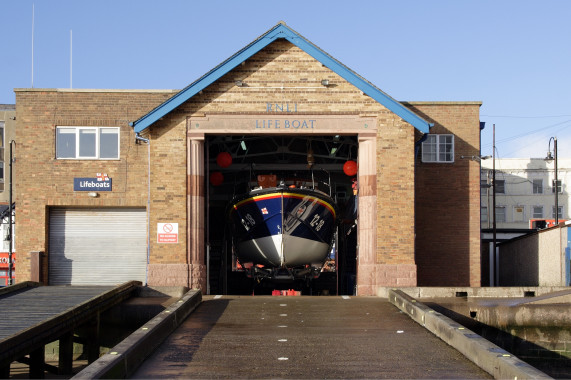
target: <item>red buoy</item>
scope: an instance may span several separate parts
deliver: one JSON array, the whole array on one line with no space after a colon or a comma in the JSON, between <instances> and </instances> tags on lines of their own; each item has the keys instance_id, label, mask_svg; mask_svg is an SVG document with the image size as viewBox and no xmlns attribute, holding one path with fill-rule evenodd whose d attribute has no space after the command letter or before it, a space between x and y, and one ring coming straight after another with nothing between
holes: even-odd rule
<instances>
[{"instance_id":1,"label":"red buoy","mask_svg":"<svg viewBox=\"0 0 571 380\"><path fill-rule=\"evenodd\" d=\"M352 176L356 175L358 170L358 166L356 162L352 160L347 160L343 166L343 169L344 173L348 176Z\"/></svg>"},{"instance_id":2,"label":"red buoy","mask_svg":"<svg viewBox=\"0 0 571 380\"><path fill-rule=\"evenodd\" d=\"M222 184L224 180L223 174L222 173L218 171L215 171L210 174L209 181L213 186L218 186Z\"/></svg>"},{"instance_id":3,"label":"red buoy","mask_svg":"<svg viewBox=\"0 0 571 380\"><path fill-rule=\"evenodd\" d=\"M220 152L217 156L216 161L219 167L223 168L227 168L228 167L232 164L232 156L227 152Z\"/></svg>"}]
</instances>

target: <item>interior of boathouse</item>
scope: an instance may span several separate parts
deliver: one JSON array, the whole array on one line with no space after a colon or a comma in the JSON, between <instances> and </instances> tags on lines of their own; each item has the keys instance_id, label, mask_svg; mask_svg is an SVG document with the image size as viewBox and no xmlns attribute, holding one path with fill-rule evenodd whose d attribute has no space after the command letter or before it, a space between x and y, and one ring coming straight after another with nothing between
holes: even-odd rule
<instances>
[{"instance_id":1,"label":"interior of boathouse","mask_svg":"<svg viewBox=\"0 0 571 380\"><path fill-rule=\"evenodd\" d=\"M356 271L357 230L356 213L357 208L356 195L357 190L356 173L347 170L347 162L356 163L358 158L358 146L357 135L208 135L205 144L205 171L207 175L207 227L206 236L209 294L270 294L274 290L293 289L305 295L338 294L354 294ZM331 194L339 209L339 213L335 237L328 257L318 277L304 280L288 281L249 278L234 255L227 218L229 203L235 195L245 191L257 184L261 178L274 178L276 182L269 185L302 186L310 181L318 190Z\"/></svg>"}]
</instances>

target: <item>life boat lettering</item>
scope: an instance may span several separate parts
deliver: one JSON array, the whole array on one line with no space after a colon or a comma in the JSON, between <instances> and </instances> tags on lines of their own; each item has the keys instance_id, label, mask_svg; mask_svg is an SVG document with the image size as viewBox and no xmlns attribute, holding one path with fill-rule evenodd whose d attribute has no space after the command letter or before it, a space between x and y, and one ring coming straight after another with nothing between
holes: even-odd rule
<instances>
[{"instance_id":1,"label":"life boat lettering","mask_svg":"<svg viewBox=\"0 0 571 380\"><path fill-rule=\"evenodd\" d=\"M310 129L314 129L317 125L317 120L313 119L265 119L261 120L255 120L255 129L286 129L293 130Z\"/></svg>"}]
</instances>

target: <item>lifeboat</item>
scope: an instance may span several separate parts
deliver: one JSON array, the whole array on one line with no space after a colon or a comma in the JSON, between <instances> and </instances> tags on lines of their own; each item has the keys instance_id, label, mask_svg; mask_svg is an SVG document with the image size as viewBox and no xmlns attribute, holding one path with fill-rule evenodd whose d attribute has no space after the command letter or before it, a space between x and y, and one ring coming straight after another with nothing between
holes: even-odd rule
<instances>
[{"instance_id":1,"label":"lifeboat","mask_svg":"<svg viewBox=\"0 0 571 380\"><path fill-rule=\"evenodd\" d=\"M330 253L336 231L336 223L338 212L336 204L330 195L315 188L315 186L293 185L288 186L283 182L277 186L271 186L276 179L270 177L269 186L257 186L246 193L233 198L229 207L229 217L231 228L232 242L235 254L242 267L247 269L250 275L256 277L288 278L317 277ZM259 176L258 183L269 183Z\"/></svg>"}]
</instances>

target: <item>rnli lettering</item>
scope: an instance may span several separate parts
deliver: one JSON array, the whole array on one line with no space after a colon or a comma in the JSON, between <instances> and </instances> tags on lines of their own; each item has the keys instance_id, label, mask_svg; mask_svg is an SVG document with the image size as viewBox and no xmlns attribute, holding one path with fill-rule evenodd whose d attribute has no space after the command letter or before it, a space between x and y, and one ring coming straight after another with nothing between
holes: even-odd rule
<instances>
[{"instance_id":1,"label":"rnli lettering","mask_svg":"<svg viewBox=\"0 0 571 380\"><path fill-rule=\"evenodd\" d=\"M255 129L292 129L296 130L303 129L314 129L317 125L317 120L311 119L270 119L266 120L255 120Z\"/></svg>"},{"instance_id":2,"label":"rnli lettering","mask_svg":"<svg viewBox=\"0 0 571 380\"><path fill-rule=\"evenodd\" d=\"M288 103L266 103L266 112L278 112L293 113L297 112L297 103L292 104Z\"/></svg>"}]
</instances>

